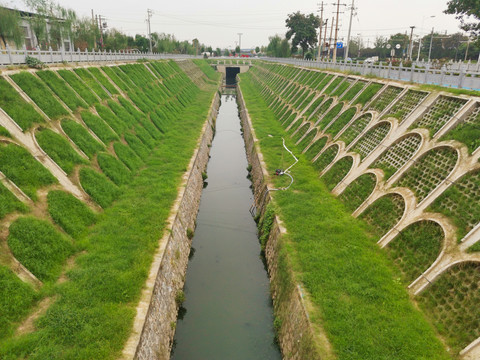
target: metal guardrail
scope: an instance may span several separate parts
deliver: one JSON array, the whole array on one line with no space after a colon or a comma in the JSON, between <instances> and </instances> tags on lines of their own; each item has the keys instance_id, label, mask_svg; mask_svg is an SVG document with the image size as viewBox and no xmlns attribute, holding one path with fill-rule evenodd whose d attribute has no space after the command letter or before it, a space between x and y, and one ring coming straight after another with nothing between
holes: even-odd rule
<instances>
[{"instance_id":1,"label":"metal guardrail","mask_svg":"<svg viewBox=\"0 0 480 360\"><path fill-rule=\"evenodd\" d=\"M398 80L423 84L439 85L445 87L468 89L480 91L480 72L476 71L468 71L464 68L457 70L448 70L445 66L440 69L433 69L427 64L425 68L418 68L413 63L411 67L396 66L392 66L391 63L375 65L371 63L345 63L325 61L304 60L289 58L261 58L263 60L300 66L322 69L331 69L343 71L350 71L364 76L370 75L393 80Z\"/></svg>"},{"instance_id":2,"label":"metal guardrail","mask_svg":"<svg viewBox=\"0 0 480 360\"><path fill-rule=\"evenodd\" d=\"M47 64L67 62L100 62L123 61L131 61L141 59L157 60L160 59L187 59L204 58L200 55L198 56L181 54L169 54L145 53L130 51L114 51L116 52L106 51L79 51L81 50L67 52L63 50L58 51L48 50L25 50L27 49L14 50L7 47L7 49L0 49L0 66L17 65L25 64L27 56L35 58Z\"/></svg>"}]
</instances>

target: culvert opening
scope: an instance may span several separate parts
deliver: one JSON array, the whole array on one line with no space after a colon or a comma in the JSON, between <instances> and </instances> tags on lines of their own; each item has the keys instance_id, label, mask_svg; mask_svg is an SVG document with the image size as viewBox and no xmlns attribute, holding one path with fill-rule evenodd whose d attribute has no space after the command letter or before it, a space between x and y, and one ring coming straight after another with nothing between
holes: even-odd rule
<instances>
[{"instance_id":1,"label":"culvert opening","mask_svg":"<svg viewBox=\"0 0 480 360\"><path fill-rule=\"evenodd\" d=\"M236 80L236 75L240 73L240 67L227 67L226 70L226 84L227 86L232 85L236 85L237 81Z\"/></svg>"}]
</instances>

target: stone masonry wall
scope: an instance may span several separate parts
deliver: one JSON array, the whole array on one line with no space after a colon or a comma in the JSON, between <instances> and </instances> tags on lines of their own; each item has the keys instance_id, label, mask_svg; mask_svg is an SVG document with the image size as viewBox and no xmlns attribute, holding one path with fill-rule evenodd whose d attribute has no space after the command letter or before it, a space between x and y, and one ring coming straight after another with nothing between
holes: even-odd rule
<instances>
[{"instance_id":1,"label":"stone masonry wall","mask_svg":"<svg viewBox=\"0 0 480 360\"><path fill-rule=\"evenodd\" d=\"M312 360L320 358L313 341L314 336L305 306L300 287L294 283L281 278L286 275L279 272L280 261L289 261L281 258L282 236L286 231L282 226L280 221L276 215L266 246L265 253L270 281L271 292L274 305L275 316L281 318L281 326L278 330L278 339L284 360L296 360L305 359ZM256 210L262 216L271 199L268 193L266 180L268 174L261 153L255 144L257 142L248 112L240 89L238 89L237 98L239 109L248 161L251 166L251 172Z\"/></svg>"},{"instance_id":2,"label":"stone masonry wall","mask_svg":"<svg viewBox=\"0 0 480 360\"><path fill-rule=\"evenodd\" d=\"M173 207L168 221L169 225L165 234L161 240L140 302L138 307L132 335L124 349L122 359L155 360L169 359L176 325L178 306L176 302L176 296L183 289L191 244L191 240L187 235L187 229L194 230L203 186L202 173L205 169L209 158L209 147L214 135L214 128L220 102L220 95L216 93L208 118L204 126L198 148L193 156L188 169L184 176L180 192Z\"/></svg>"}]
</instances>

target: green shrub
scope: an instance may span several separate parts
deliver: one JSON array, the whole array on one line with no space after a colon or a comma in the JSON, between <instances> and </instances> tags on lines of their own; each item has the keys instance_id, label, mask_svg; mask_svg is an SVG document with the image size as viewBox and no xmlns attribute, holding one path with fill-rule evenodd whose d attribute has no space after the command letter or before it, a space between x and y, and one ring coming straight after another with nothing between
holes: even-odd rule
<instances>
[{"instance_id":1,"label":"green shrub","mask_svg":"<svg viewBox=\"0 0 480 360\"><path fill-rule=\"evenodd\" d=\"M26 72L21 72L10 76L35 103L44 111L46 115L53 119L55 119L63 115L68 115L68 113L52 94L48 87L44 85L41 81L31 74Z\"/></svg>"},{"instance_id":2,"label":"green shrub","mask_svg":"<svg viewBox=\"0 0 480 360\"><path fill-rule=\"evenodd\" d=\"M111 142L119 139L116 133L113 132L111 128L107 125L103 119L95 115L88 111L83 111L81 114L82 119L85 123L105 144L109 144Z\"/></svg>"},{"instance_id":3,"label":"green shrub","mask_svg":"<svg viewBox=\"0 0 480 360\"><path fill-rule=\"evenodd\" d=\"M38 219L33 217L21 217L11 224L8 239L8 245L15 257L30 271L41 281L52 281L59 277L62 270L62 265L68 256L73 253L73 248L69 239L56 230L54 226L47 221Z\"/></svg>"},{"instance_id":4,"label":"green shrub","mask_svg":"<svg viewBox=\"0 0 480 360\"><path fill-rule=\"evenodd\" d=\"M88 168L82 168L80 172L80 181L83 188L92 198L93 200L103 208L109 207L118 196L119 192L117 186L110 182L105 175L99 173L92 169Z\"/></svg>"},{"instance_id":5,"label":"green shrub","mask_svg":"<svg viewBox=\"0 0 480 360\"><path fill-rule=\"evenodd\" d=\"M37 198L36 193L39 188L45 186L58 183L57 182L56 178L39 162L26 150L19 146L12 144L4 145L0 144L0 171L4 173L6 177L12 181L27 195L33 200Z\"/></svg>"},{"instance_id":6,"label":"green shrub","mask_svg":"<svg viewBox=\"0 0 480 360\"><path fill-rule=\"evenodd\" d=\"M70 85L83 100L90 106L99 101L92 91L75 75L75 73L69 70L57 70L58 74Z\"/></svg>"},{"instance_id":7,"label":"green shrub","mask_svg":"<svg viewBox=\"0 0 480 360\"><path fill-rule=\"evenodd\" d=\"M69 193L58 190L52 190L47 194L48 210L54 222L60 226L71 236L76 239L78 239L85 229L96 222L96 215L89 207Z\"/></svg>"},{"instance_id":8,"label":"green shrub","mask_svg":"<svg viewBox=\"0 0 480 360\"><path fill-rule=\"evenodd\" d=\"M23 131L30 129L35 123L43 123L45 122L43 118L35 109L31 104L27 103L9 83L2 77L0 77L0 107L21 127Z\"/></svg>"},{"instance_id":9,"label":"green shrub","mask_svg":"<svg viewBox=\"0 0 480 360\"><path fill-rule=\"evenodd\" d=\"M49 129L41 129L36 132L35 136L39 144L46 153L68 174L71 174L74 169L75 165L82 164L87 164L88 162L79 155L65 138Z\"/></svg>"},{"instance_id":10,"label":"green shrub","mask_svg":"<svg viewBox=\"0 0 480 360\"><path fill-rule=\"evenodd\" d=\"M49 87L73 112L80 107L87 108L88 106L85 102L74 93L67 85L65 81L57 76L53 71L48 70L46 71L39 71L36 73Z\"/></svg>"},{"instance_id":11,"label":"green shrub","mask_svg":"<svg viewBox=\"0 0 480 360\"><path fill-rule=\"evenodd\" d=\"M117 142L115 143L114 144L114 148L115 152L118 157L130 170L135 171L139 169L143 164L142 160L136 155L134 151L127 146L121 143Z\"/></svg>"},{"instance_id":12,"label":"green shrub","mask_svg":"<svg viewBox=\"0 0 480 360\"><path fill-rule=\"evenodd\" d=\"M93 138L83 126L72 120L62 120L61 124L62 128L72 141L91 159L97 152L103 150L104 146L98 142L95 138Z\"/></svg>"},{"instance_id":13,"label":"green shrub","mask_svg":"<svg viewBox=\"0 0 480 360\"><path fill-rule=\"evenodd\" d=\"M126 184L130 182L132 177L131 173L127 167L113 156L107 153L99 153L97 157L98 163L104 174L106 174L116 185L120 186Z\"/></svg>"},{"instance_id":14,"label":"green shrub","mask_svg":"<svg viewBox=\"0 0 480 360\"><path fill-rule=\"evenodd\" d=\"M0 265L0 340L13 333L12 325L19 322L23 317L27 315L31 307L37 298L35 292L31 286L23 281L7 267Z\"/></svg>"}]
</instances>

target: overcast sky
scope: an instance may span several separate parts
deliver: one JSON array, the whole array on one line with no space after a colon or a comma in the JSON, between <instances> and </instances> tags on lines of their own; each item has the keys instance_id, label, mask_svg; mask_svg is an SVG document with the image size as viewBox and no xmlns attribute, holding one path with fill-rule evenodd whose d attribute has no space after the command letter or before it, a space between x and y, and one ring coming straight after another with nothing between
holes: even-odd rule
<instances>
[{"instance_id":1,"label":"overcast sky","mask_svg":"<svg viewBox=\"0 0 480 360\"><path fill-rule=\"evenodd\" d=\"M118 0L56 0L61 6L74 9L78 15L91 17L91 10L105 17L109 28L116 28L132 35L137 33L147 35L146 17L148 8L154 11L151 21L152 32L156 32L174 34L178 40L191 40L198 37L200 42L213 47L234 48L239 38L238 33L243 33L241 41L242 48L249 48L268 44L268 37L277 33L284 35L286 31L285 20L289 13L300 11L304 13L318 12L320 1L292 0L176 0L163 1L145 0L126 1ZM355 0L356 13L352 25L352 36L362 36L365 45L371 44L376 36L386 36L393 33L410 31L409 26L417 26L413 33L423 35L431 31L432 26L439 31L451 33L459 31L459 23L454 16L442 14L448 0ZM340 0L349 6L341 6L340 29L340 38L346 38L348 30L350 0ZM336 8L333 4L334 0L325 1L325 15L331 19ZM23 0L0 0L2 2L19 9L26 9Z\"/></svg>"}]
</instances>

